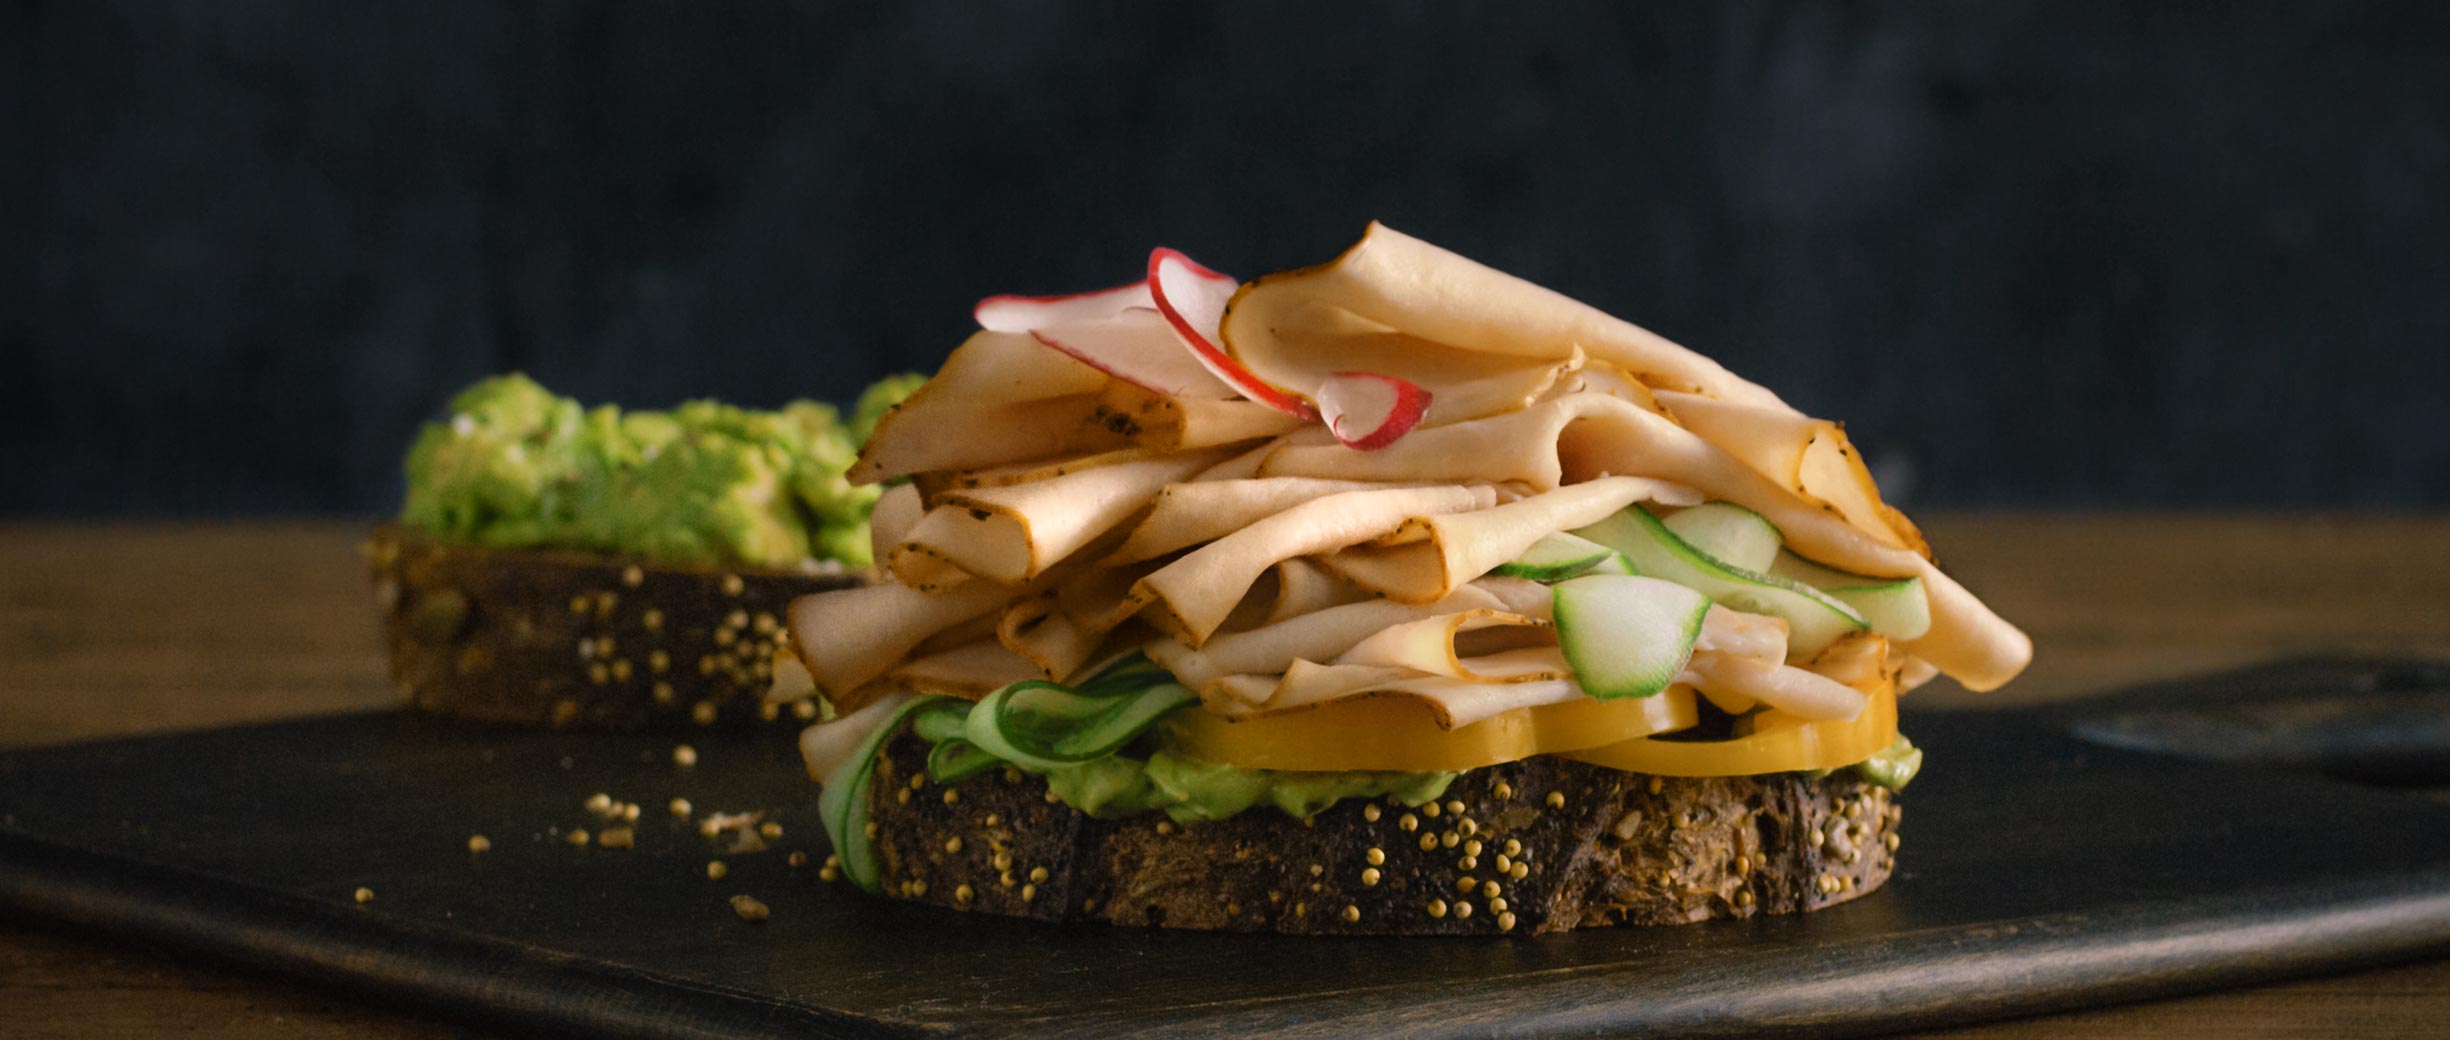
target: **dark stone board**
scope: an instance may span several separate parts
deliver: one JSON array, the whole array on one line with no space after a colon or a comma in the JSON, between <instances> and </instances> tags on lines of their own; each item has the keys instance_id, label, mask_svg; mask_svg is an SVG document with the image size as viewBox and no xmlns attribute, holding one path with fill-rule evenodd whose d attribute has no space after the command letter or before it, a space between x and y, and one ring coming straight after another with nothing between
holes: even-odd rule
<instances>
[{"instance_id":1,"label":"dark stone board","mask_svg":"<svg viewBox=\"0 0 2450 1040\"><path fill-rule=\"evenodd\" d=\"M2256 765L2213 764L2076 742L2040 716L1909 715L1931 765L1907 794L1900 873L1884 890L1816 915L1669 928L1596 929L1536 939L1324 939L1051 927L866 899L814 876L826 850L788 730L691 738L701 758L693 769L672 764L672 737L503 730L396 715L363 715L0 754L0 913L106 930L479 1023L595 1035L739 1037L784 1035L1279 1036L1845 1035L1960 1022L2248 983L2450 950L2450 807L2420 796ZM715 845L664 808L677 795L707 811L763 809L785 830L763 853L723 855L729 875L708 880ZM597 791L642 805L634 849L575 848L568 828L602 829L581 802ZM744 892L772 907L769 921L744 923L728 902ZM2317 669L2298 678L2312 694L2337 674Z\"/></svg>"}]
</instances>

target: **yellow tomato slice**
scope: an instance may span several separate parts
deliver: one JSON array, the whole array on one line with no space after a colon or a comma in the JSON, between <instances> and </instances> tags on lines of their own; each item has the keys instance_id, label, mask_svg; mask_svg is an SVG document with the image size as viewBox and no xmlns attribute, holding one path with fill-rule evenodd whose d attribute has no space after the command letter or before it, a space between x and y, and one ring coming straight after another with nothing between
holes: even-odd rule
<instances>
[{"instance_id":1,"label":"yellow tomato slice","mask_svg":"<svg viewBox=\"0 0 2450 1040\"><path fill-rule=\"evenodd\" d=\"M1656 775L1688 777L1740 776L1804 770L1833 769L1856 764L1889 747L1898 735L1895 696L1889 688L1871 690L1869 702L1854 721L1806 720L1784 715L1757 723L1751 734L1724 741L1688 742L1642 738L1570 752L1565 757L1621 770Z\"/></svg>"},{"instance_id":2,"label":"yellow tomato slice","mask_svg":"<svg viewBox=\"0 0 2450 1040\"><path fill-rule=\"evenodd\" d=\"M1691 690L1675 686L1652 697L1603 701L1585 698L1558 704L1518 709L1450 730L1440 728L1431 709L1411 697L1363 696L1330 702L1311 710L1236 721L1201 710L1182 711L1167 719L1173 749L1198 758L1249 768L1312 771L1460 771L1551 753L1616 744L1695 725L1697 718Z\"/></svg>"}]
</instances>

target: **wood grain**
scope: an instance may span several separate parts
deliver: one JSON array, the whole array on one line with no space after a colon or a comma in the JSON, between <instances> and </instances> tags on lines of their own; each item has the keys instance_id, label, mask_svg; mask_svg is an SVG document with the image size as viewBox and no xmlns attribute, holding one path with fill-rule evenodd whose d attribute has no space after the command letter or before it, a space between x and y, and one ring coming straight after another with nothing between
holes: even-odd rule
<instances>
[{"instance_id":1,"label":"wood grain","mask_svg":"<svg viewBox=\"0 0 2450 1040\"><path fill-rule=\"evenodd\" d=\"M361 525L320 523L287 525L114 527L0 526L0 746L24 746L380 706L393 699L357 557ZM2035 636L2041 655L2029 676L1997 694L1978 696L1936 687L1916 696L1918 707L2033 703L2092 689L2321 649L2450 656L2450 520L2439 518L1957 515L1927 522L1949 569ZM450 1036L462 1031L288 985L161 958L121 943L0 921L0 997L13 1036ZM2450 1013L2450 961L1952 1031L1954 1040L2110 1035L2411 1037L2436 1035Z\"/></svg>"}]
</instances>

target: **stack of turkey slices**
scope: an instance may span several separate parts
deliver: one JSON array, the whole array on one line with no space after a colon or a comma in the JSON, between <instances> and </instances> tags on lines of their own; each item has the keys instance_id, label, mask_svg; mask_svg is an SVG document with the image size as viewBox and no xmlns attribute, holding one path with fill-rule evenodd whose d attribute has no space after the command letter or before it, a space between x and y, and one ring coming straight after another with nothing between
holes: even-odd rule
<instances>
[{"instance_id":1,"label":"stack of turkey slices","mask_svg":"<svg viewBox=\"0 0 2450 1040\"><path fill-rule=\"evenodd\" d=\"M841 875L888 896L1043 919L1300 932L1415 933L1529 931L1812 909L1876 888L1893 866L1899 808L1875 771L1848 767L1896 749L1894 695L1938 672L1989 690L2023 669L2031 643L1933 565L1919 531L1884 502L1838 424L1806 417L1703 357L1577 302L1377 225L1334 262L1240 284L1160 249L1144 282L1076 297L984 300L979 331L875 431L852 479L893 482L872 519L883 584L803 597L791 609L792 646L841 719L811 728L802 745L825 790Z\"/></svg>"}]
</instances>

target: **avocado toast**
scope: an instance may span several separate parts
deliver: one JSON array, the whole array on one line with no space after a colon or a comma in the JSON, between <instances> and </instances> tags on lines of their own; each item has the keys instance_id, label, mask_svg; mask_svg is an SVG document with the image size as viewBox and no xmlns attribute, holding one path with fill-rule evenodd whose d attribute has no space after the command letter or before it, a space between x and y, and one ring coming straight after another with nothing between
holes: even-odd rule
<instances>
[{"instance_id":1,"label":"avocado toast","mask_svg":"<svg viewBox=\"0 0 2450 1040\"><path fill-rule=\"evenodd\" d=\"M846 423L830 406L802 400L768 412L697 400L666 412L587 408L515 373L481 381L452 400L447 420L427 425L407 457L407 495L400 519L377 530L366 549L402 700L426 711L499 721L632 727L779 718L785 713L762 700L786 635L779 619L791 597L864 582L871 556L867 519L879 492L843 479L868 428L917 381L903 376L872 386Z\"/></svg>"}]
</instances>

